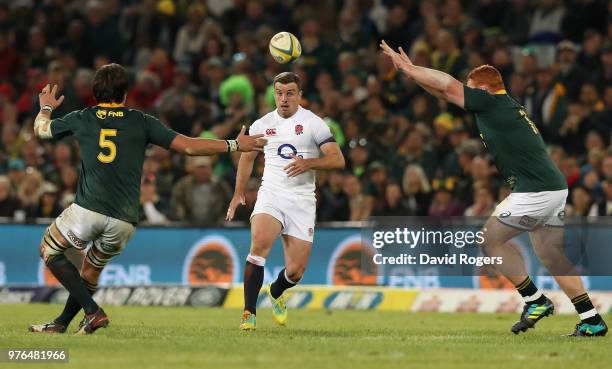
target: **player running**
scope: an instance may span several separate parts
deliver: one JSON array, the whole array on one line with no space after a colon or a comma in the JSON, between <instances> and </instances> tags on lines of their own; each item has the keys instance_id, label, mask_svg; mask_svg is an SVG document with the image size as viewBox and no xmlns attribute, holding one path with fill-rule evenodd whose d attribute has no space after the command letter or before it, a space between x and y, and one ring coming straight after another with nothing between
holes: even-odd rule
<instances>
[{"instance_id":1,"label":"player running","mask_svg":"<svg viewBox=\"0 0 612 369\"><path fill-rule=\"evenodd\" d=\"M93 80L93 93L99 105L70 113L59 119L50 119L52 111L62 103L64 96L56 98L57 86L46 86L39 95L40 109L34 124L34 133L41 139L58 139L73 134L79 143L82 161L75 202L68 207L46 230L40 245L40 255L52 273L70 293L63 312L50 323L29 326L30 332L64 333L74 317L83 307L85 315L76 334L90 334L101 327L106 327L109 323L108 317L92 298L97 286L99 276L112 257L120 253L132 235L138 221L140 186L145 150L150 143L185 154L199 156L225 152L262 150L265 142L261 135L246 136L244 126L236 140L218 140L190 138L176 133L162 124L158 119L137 110L126 108L124 104L128 87L128 76L126 70L117 63L102 66L96 73ZM72 247L82 251L88 247L80 274L76 267L65 257L65 251Z\"/></svg>"},{"instance_id":2,"label":"player running","mask_svg":"<svg viewBox=\"0 0 612 369\"><path fill-rule=\"evenodd\" d=\"M285 259L285 267L269 287L268 295L272 303L273 317L278 324L283 325L287 322L287 309L282 295L285 290L296 285L303 276L311 251L314 232L316 207L315 192L315 170L343 169L345 164L344 158L326 123L312 112L299 106L302 95L300 77L287 71L276 76L273 81L274 93L277 109L267 114L253 123L249 130L249 134L264 134L268 142L264 149L265 166L262 182L251 218L251 245L244 272L244 310L240 330L256 330L256 302L263 283L265 261L276 238L281 233ZM235 191L227 212L227 220L231 220L238 205L245 204L245 189L258 153L243 153L239 161Z\"/></svg>"},{"instance_id":3,"label":"player running","mask_svg":"<svg viewBox=\"0 0 612 369\"><path fill-rule=\"evenodd\" d=\"M575 268L563 253L564 225L564 209L568 191L565 179L548 155L543 141L535 124L526 113L525 109L506 92L500 73L490 65L479 66L470 72L465 86L447 73L414 65L401 48L396 52L383 41L380 45L386 55L390 57L396 69L401 70L432 95L457 105L474 114L481 138L491 154L500 173L513 189L512 193L496 207L495 211L483 228L485 241L482 248L488 255L501 256L504 262L499 270L513 283L525 301L525 305L519 321L512 326L511 331L516 334L533 327L541 318L554 314L553 302L541 293L527 274L523 260L513 248L505 247L504 243L523 232L528 232L536 253L574 305L581 319L571 336L604 336L609 329L593 305Z\"/></svg>"}]
</instances>

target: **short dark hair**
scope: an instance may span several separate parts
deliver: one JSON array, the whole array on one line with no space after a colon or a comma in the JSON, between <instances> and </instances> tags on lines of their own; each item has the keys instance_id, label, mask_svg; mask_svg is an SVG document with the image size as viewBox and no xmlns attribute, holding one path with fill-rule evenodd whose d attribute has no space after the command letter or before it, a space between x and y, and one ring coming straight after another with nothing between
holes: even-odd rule
<instances>
[{"instance_id":1,"label":"short dark hair","mask_svg":"<svg viewBox=\"0 0 612 369\"><path fill-rule=\"evenodd\" d=\"M283 85L291 83L296 83L298 90L302 90L302 83L301 79L296 73L290 72L283 72L274 77L273 82L273 87L277 82L282 84L284 84Z\"/></svg>"},{"instance_id":2,"label":"short dark hair","mask_svg":"<svg viewBox=\"0 0 612 369\"><path fill-rule=\"evenodd\" d=\"M93 90L94 96L98 103L118 103L122 102L128 89L129 82L128 79L128 73L124 67L116 63L112 63L103 66L96 71L93 80Z\"/></svg>"}]
</instances>

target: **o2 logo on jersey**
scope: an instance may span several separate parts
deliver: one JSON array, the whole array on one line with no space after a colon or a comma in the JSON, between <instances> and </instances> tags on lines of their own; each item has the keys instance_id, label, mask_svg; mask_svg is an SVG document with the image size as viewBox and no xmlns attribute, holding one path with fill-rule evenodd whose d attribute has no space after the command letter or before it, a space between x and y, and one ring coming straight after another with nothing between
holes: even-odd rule
<instances>
[{"instance_id":1,"label":"o2 logo on jersey","mask_svg":"<svg viewBox=\"0 0 612 369\"><path fill-rule=\"evenodd\" d=\"M292 159L291 154L297 156L298 151L297 150L293 145L287 143L279 146L277 150L277 155L284 159Z\"/></svg>"},{"instance_id":2,"label":"o2 logo on jersey","mask_svg":"<svg viewBox=\"0 0 612 369\"><path fill-rule=\"evenodd\" d=\"M295 129L295 134L298 135L304 134L303 133L303 126L300 124L296 124Z\"/></svg>"},{"instance_id":3,"label":"o2 logo on jersey","mask_svg":"<svg viewBox=\"0 0 612 369\"><path fill-rule=\"evenodd\" d=\"M277 134L276 128L268 128L267 130L266 128L265 135L268 136L276 136Z\"/></svg>"}]
</instances>

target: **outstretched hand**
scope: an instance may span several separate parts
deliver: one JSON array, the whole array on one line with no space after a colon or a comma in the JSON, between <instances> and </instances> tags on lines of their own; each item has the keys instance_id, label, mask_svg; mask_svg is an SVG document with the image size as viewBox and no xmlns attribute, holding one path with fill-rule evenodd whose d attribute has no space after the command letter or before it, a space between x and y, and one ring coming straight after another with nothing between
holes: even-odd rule
<instances>
[{"instance_id":1,"label":"outstretched hand","mask_svg":"<svg viewBox=\"0 0 612 369\"><path fill-rule=\"evenodd\" d=\"M64 101L64 94L58 98L56 98L57 91L59 86L55 84L51 89L51 84L47 84L39 94L39 103L41 108L46 105L48 105L55 109Z\"/></svg>"},{"instance_id":2,"label":"outstretched hand","mask_svg":"<svg viewBox=\"0 0 612 369\"><path fill-rule=\"evenodd\" d=\"M408 68L414 64L412 62L401 46L399 49L399 53L395 51L382 39L380 46L384 54L388 56L392 61L394 66L397 70L404 69Z\"/></svg>"},{"instance_id":3,"label":"outstretched hand","mask_svg":"<svg viewBox=\"0 0 612 369\"><path fill-rule=\"evenodd\" d=\"M244 152L256 151L263 152L263 147L267 144L267 140L261 137L265 136L262 134L258 134L250 136L245 134L245 126L242 126L241 130L239 134L236 139L239 145L239 151Z\"/></svg>"}]
</instances>

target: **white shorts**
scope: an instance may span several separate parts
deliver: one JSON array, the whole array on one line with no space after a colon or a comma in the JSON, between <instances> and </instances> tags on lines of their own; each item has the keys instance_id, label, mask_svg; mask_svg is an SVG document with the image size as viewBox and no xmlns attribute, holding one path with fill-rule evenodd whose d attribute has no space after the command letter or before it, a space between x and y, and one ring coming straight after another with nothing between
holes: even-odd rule
<instances>
[{"instance_id":1,"label":"white shorts","mask_svg":"<svg viewBox=\"0 0 612 369\"><path fill-rule=\"evenodd\" d=\"M512 193L496 207L493 215L501 222L509 226L526 231L530 231L540 226L564 227L564 223L566 199L568 194L568 189L563 190L520 193Z\"/></svg>"},{"instance_id":2,"label":"white shorts","mask_svg":"<svg viewBox=\"0 0 612 369\"><path fill-rule=\"evenodd\" d=\"M282 233L309 242L313 241L316 212L316 200L314 196L312 198L295 196L290 197L286 195L278 193L273 193L269 190L260 187L258 193L257 200L251 215L251 220L255 214L267 214L272 216L278 220L282 226Z\"/></svg>"},{"instance_id":3,"label":"white shorts","mask_svg":"<svg viewBox=\"0 0 612 369\"><path fill-rule=\"evenodd\" d=\"M84 249L93 244L98 251L111 256L118 255L123 249L134 232L135 227L130 223L95 212L91 211L73 203L61 213L55 222L57 228L68 242L77 249Z\"/></svg>"}]
</instances>

